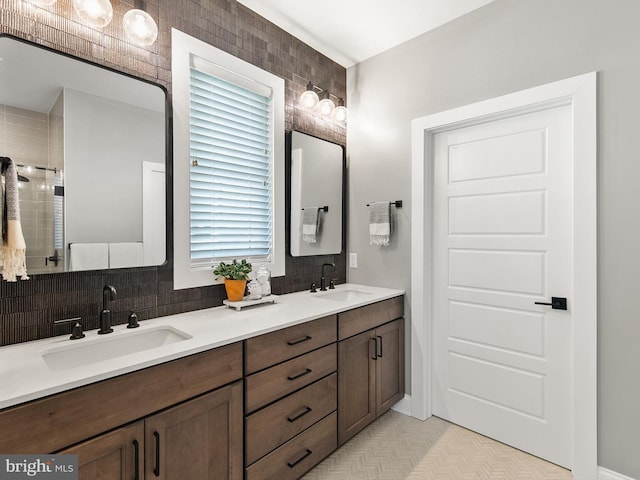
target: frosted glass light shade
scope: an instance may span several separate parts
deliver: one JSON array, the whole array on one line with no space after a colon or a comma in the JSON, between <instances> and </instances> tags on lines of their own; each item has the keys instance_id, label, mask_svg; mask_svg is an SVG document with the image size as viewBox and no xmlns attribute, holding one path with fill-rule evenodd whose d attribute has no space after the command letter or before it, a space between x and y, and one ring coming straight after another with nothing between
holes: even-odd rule
<instances>
[{"instance_id":1,"label":"frosted glass light shade","mask_svg":"<svg viewBox=\"0 0 640 480\"><path fill-rule=\"evenodd\" d=\"M335 108L335 104L332 100L328 98L324 98L319 102L318 106L318 110L322 115L327 116L331 115L333 112Z\"/></svg>"},{"instance_id":2,"label":"frosted glass light shade","mask_svg":"<svg viewBox=\"0 0 640 480\"><path fill-rule=\"evenodd\" d=\"M341 105L337 106L339 107L336 107L333 113L334 118L339 122L346 122L347 118L347 110L345 106Z\"/></svg>"},{"instance_id":3,"label":"frosted glass light shade","mask_svg":"<svg viewBox=\"0 0 640 480\"><path fill-rule=\"evenodd\" d=\"M57 0L28 0L28 2L32 4L40 7L44 7L53 5L56 1Z\"/></svg>"},{"instance_id":4,"label":"frosted glass light shade","mask_svg":"<svg viewBox=\"0 0 640 480\"><path fill-rule=\"evenodd\" d=\"M74 9L84 24L99 28L105 27L107 25L111 22L113 15L113 9L109 0L73 0Z\"/></svg>"},{"instance_id":5,"label":"frosted glass light shade","mask_svg":"<svg viewBox=\"0 0 640 480\"><path fill-rule=\"evenodd\" d=\"M146 46L152 45L157 38L158 32L158 28L156 23L152 17L145 11L138 9L129 10L124 16L123 23L124 31L130 40L139 45Z\"/></svg>"},{"instance_id":6,"label":"frosted glass light shade","mask_svg":"<svg viewBox=\"0 0 640 480\"><path fill-rule=\"evenodd\" d=\"M311 90L306 90L300 97L300 103L303 107L312 109L318 104L319 98L315 91Z\"/></svg>"}]
</instances>

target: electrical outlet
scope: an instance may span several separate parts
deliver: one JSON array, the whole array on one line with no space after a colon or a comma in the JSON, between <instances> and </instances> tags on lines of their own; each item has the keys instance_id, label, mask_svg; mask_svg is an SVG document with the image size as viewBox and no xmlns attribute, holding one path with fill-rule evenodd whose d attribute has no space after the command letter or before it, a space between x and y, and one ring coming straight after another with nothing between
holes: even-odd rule
<instances>
[{"instance_id":1,"label":"electrical outlet","mask_svg":"<svg viewBox=\"0 0 640 480\"><path fill-rule=\"evenodd\" d=\"M349 253L349 268L357 269L357 253Z\"/></svg>"}]
</instances>

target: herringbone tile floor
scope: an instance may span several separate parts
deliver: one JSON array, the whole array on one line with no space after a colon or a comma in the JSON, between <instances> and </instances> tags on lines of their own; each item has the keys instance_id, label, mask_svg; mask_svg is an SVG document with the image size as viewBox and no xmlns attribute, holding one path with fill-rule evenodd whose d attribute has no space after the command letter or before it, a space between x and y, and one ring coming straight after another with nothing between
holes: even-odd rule
<instances>
[{"instance_id":1,"label":"herringbone tile floor","mask_svg":"<svg viewBox=\"0 0 640 480\"><path fill-rule=\"evenodd\" d=\"M391 410L360 433L305 476L304 480L490 480L571 480L571 473L567 470L468 430L435 417L423 422Z\"/></svg>"}]
</instances>

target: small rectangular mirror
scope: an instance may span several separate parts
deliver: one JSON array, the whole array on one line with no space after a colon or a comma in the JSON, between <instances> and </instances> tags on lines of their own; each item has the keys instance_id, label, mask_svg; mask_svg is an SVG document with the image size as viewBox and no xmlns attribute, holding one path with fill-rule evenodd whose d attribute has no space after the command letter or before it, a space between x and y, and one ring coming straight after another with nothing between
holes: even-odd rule
<instances>
[{"instance_id":1,"label":"small rectangular mirror","mask_svg":"<svg viewBox=\"0 0 640 480\"><path fill-rule=\"evenodd\" d=\"M337 254L342 253L343 223L343 201L344 147L300 132L294 131L291 136L291 255L295 257L316 255Z\"/></svg>"}]
</instances>

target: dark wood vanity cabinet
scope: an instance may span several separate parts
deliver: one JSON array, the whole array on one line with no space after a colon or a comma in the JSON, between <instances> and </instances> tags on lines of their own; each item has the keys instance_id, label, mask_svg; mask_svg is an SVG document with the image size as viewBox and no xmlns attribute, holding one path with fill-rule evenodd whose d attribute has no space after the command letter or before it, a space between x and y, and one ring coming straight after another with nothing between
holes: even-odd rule
<instances>
[{"instance_id":1,"label":"dark wood vanity cabinet","mask_svg":"<svg viewBox=\"0 0 640 480\"><path fill-rule=\"evenodd\" d=\"M243 476L242 448L243 422L242 344L236 343L92 384L0 411L0 451L8 453L40 453L53 452L79 454L80 480L164 479L168 480L201 479L240 480Z\"/></svg>"},{"instance_id":2,"label":"dark wood vanity cabinet","mask_svg":"<svg viewBox=\"0 0 640 480\"><path fill-rule=\"evenodd\" d=\"M194 479L211 480L239 480L243 478L242 443L243 434L242 429L242 382L237 382L145 419L145 479L172 480Z\"/></svg>"},{"instance_id":3,"label":"dark wood vanity cabinet","mask_svg":"<svg viewBox=\"0 0 640 480\"><path fill-rule=\"evenodd\" d=\"M84 480L227 480L298 479L386 410L404 395L404 342L403 297L401 296L279 330L232 344L84 386L0 411L0 452L24 454L50 452L77 454L79 458L79 479Z\"/></svg>"},{"instance_id":4,"label":"dark wood vanity cabinet","mask_svg":"<svg viewBox=\"0 0 640 480\"><path fill-rule=\"evenodd\" d=\"M130 425L66 449L59 453L79 455L79 480L102 480L181 479L240 480L243 476L242 451L242 382L236 382Z\"/></svg>"},{"instance_id":5,"label":"dark wood vanity cabinet","mask_svg":"<svg viewBox=\"0 0 640 480\"><path fill-rule=\"evenodd\" d=\"M383 413L404 396L404 335L403 296L339 314L339 331L342 336L338 344L338 444L342 445Z\"/></svg>"},{"instance_id":6,"label":"dark wood vanity cabinet","mask_svg":"<svg viewBox=\"0 0 640 480\"><path fill-rule=\"evenodd\" d=\"M78 455L78 478L82 480L88 479L137 480L144 478L144 454L142 450L144 445L144 422L137 422L133 424L99 436L58 453Z\"/></svg>"},{"instance_id":7,"label":"dark wood vanity cabinet","mask_svg":"<svg viewBox=\"0 0 640 480\"><path fill-rule=\"evenodd\" d=\"M293 480L300 477L337 448L337 391L336 314L316 320L245 340L245 480L277 479L282 480Z\"/></svg>"}]
</instances>

